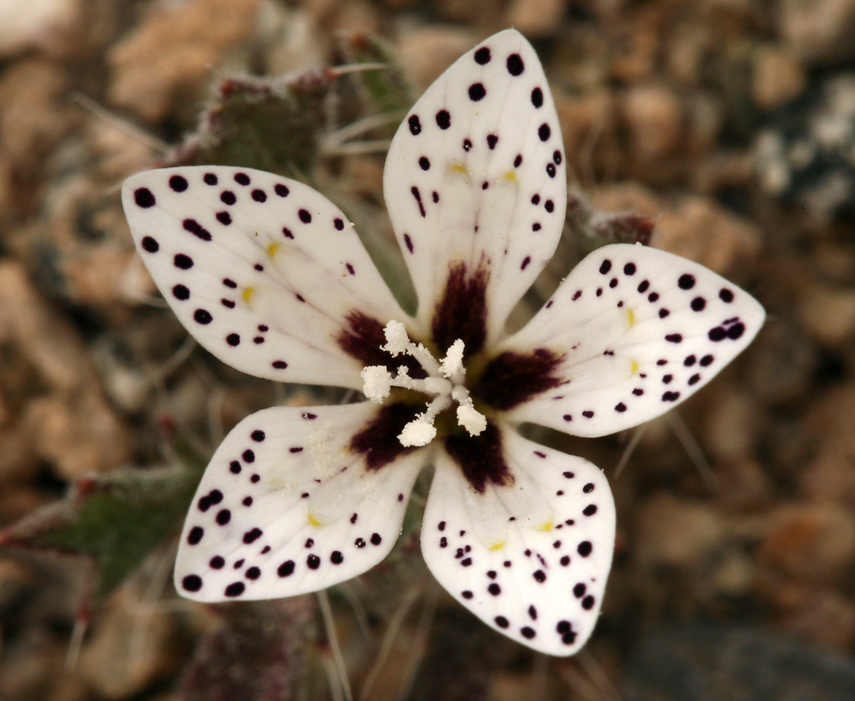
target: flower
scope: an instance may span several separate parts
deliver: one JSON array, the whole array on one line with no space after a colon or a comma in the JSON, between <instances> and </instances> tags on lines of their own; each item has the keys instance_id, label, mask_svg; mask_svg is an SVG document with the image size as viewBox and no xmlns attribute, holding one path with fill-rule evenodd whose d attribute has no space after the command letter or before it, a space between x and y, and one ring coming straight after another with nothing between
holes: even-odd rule
<instances>
[{"instance_id":1,"label":"flower","mask_svg":"<svg viewBox=\"0 0 855 701\"><path fill-rule=\"evenodd\" d=\"M585 258L521 332L506 333L507 316L553 254L562 230L567 195L560 130L545 77L533 49L519 33L510 29L488 39L457 61L411 109L391 144L383 180L388 209L419 299L416 316L408 316L392 297L345 216L322 195L297 182L259 171L221 166L159 169L131 177L122 194L135 241L160 290L193 336L219 359L247 373L279 381L334 385L362 391L367 400L341 406L275 407L253 414L233 428L211 460L187 518L175 567L176 588L186 597L202 601L274 598L319 590L362 573L386 557L399 534L409 494L420 469L432 462L435 471L422 526L422 550L429 569L450 594L491 627L538 651L569 655L581 648L595 625L611 563L615 525L614 505L606 478L588 461L530 442L515 430L526 421L582 436L601 436L648 421L689 397L748 344L763 323L764 311L750 296L698 264L643 246L607 245Z\"/></svg>"}]
</instances>

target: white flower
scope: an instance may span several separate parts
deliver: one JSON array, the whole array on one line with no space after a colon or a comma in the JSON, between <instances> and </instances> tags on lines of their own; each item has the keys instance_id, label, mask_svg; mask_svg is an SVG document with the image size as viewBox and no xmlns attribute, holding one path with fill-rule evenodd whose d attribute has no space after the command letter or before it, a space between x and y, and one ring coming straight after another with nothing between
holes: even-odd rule
<instances>
[{"instance_id":1,"label":"white flower","mask_svg":"<svg viewBox=\"0 0 855 701\"><path fill-rule=\"evenodd\" d=\"M510 29L490 38L457 61L421 98L401 125L388 153L384 183L389 212L420 302L412 318L393 299L345 216L322 195L297 182L259 171L224 167L190 167L155 170L128 179L123 190L125 208L141 255L175 313L199 342L221 360L248 373L278 381L334 385L363 391L368 400L344 406L277 407L258 412L238 424L212 457L187 519L176 564L176 585L183 596L202 601L282 597L319 590L364 572L384 558L398 537L411 488L420 470L430 462L436 467L422 527L422 548L429 570L454 597L489 625L532 648L554 655L570 655L584 645L596 622L612 558L615 514L608 482L589 462L533 443L517 434L516 426L527 421L581 436L599 436L635 426L667 411L699 389L750 342L763 323L764 311L749 295L695 263L647 247L606 245L583 260L529 324L513 336L505 332L506 317L549 260L561 234L567 197L560 129L544 75L534 51L520 34Z\"/></svg>"}]
</instances>

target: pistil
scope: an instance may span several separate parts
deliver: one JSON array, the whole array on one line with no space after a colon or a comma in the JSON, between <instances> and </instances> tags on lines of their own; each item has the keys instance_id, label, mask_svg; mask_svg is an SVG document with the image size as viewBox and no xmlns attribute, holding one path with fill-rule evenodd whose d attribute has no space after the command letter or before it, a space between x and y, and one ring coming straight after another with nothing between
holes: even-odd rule
<instances>
[{"instance_id":1,"label":"pistil","mask_svg":"<svg viewBox=\"0 0 855 701\"><path fill-rule=\"evenodd\" d=\"M385 366L366 366L361 372L364 394L373 403L382 403L394 386L417 391L430 396L426 411L405 425L398 437L404 447L426 446L436 435L435 420L437 415L449 408L456 402L458 406L456 412L458 424L473 436L481 434L487 426L486 417L475 409L473 402L464 383L466 371L463 363L464 343L461 339L454 340L441 361L437 361L424 345L411 342L403 323L393 320L385 326L386 345L380 347L395 357L405 353L416 359L428 375L425 379L413 379L405 366L399 366L394 377Z\"/></svg>"}]
</instances>

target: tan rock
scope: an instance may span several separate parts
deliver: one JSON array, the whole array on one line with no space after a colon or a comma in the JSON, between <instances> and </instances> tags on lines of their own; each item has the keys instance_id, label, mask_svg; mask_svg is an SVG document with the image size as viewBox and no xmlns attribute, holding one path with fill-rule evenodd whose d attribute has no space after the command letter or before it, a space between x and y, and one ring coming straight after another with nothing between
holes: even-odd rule
<instances>
[{"instance_id":1,"label":"tan rock","mask_svg":"<svg viewBox=\"0 0 855 701\"><path fill-rule=\"evenodd\" d=\"M803 422L818 449L818 453L799 477L801 492L813 500L831 504L855 504L855 432L851 429L855 423L855 386L851 382L836 388L820 401L814 403Z\"/></svg>"},{"instance_id":2,"label":"tan rock","mask_svg":"<svg viewBox=\"0 0 855 701\"><path fill-rule=\"evenodd\" d=\"M753 58L751 94L755 104L762 109L771 110L789 101L802 93L806 85L805 71L799 62L789 53L774 47L766 46L757 50Z\"/></svg>"},{"instance_id":3,"label":"tan rock","mask_svg":"<svg viewBox=\"0 0 855 701\"><path fill-rule=\"evenodd\" d=\"M131 592L132 579L114 593L104 614L94 621L90 637L85 644L80 656L79 669L81 677L105 699L114 700L126 698L140 692L156 680L162 678L174 668L175 658L171 651L174 632L168 616L153 606L141 606L136 594Z\"/></svg>"},{"instance_id":4,"label":"tan rock","mask_svg":"<svg viewBox=\"0 0 855 701\"><path fill-rule=\"evenodd\" d=\"M827 504L800 503L784 505L770 517L770 524L760 547L759 562L766 570L801 582L825 585L835 585L855 562L855 517L850 511Z\"/></svg>"},{"instance_id":5,"label":"tan rock","mask_svg":"<svg viewBox=\"0 0 855 701\"><path fill-rule=\"evenodd\" d=\"M470 31L453 26L431 25L427 27L402 28L396 40L397 54L407 76L412 80L416 94L422 93L444 71L458 58L477 43L477 35Z\"/></svg>"},{"instance_id":6,"label":"tan rock","mask_svg":"<svg viewBox=\"0 0 855 701\"><path fill-rule=\"evenodd\" d=\"M855 42L850 41L855 29L855 4L850 0L781 0L777 5L777 15L779 31L793 53L809 64L837 61L855 56Z\"/></svg>"},{"instance_id":7,"label":"tan rock","mask_svg":"<svg viewBox=\"0 0 855 701\"><path fill-rule=\"evenodd\" d=\"M855 638L855 607L851 600L832 590L826 589L808 589L803 591L796 604L784 615L782 623L785 628L799 636L829 648L840 649L848 649Z\"/></svg>"},{"instance_id":8,"label":"tan rock","mask_svg":"<svg viewBox=\"0 0 855 701\"><path fill-rule=\"evenodd\" d=\"M760 232L753 224L727 211L710 199L690 196L685 198L674 207L663 212L657 221L657 227L651 244L656 247L696 261L718 273L725 275L740 265L756 258L760 251L762 241Z\"/></svg>"},{"instance_id":9,"label":"tan rock","mask_svg":"<svg viewBox=\"0 0 855 701\"><path fill-rule=\"evenodd\" d=\"M713 404L704 424L706 429L705 446L712 458L722 461L734 461L749 458L753 450L756 431L762 420L760 409L752 396L732 386L728 391L720 392L715 395Z\"/></svg>"},{"instance_id":10,"label":"tan rock","mask_svg":"<svg viewBox=\"0 0 855 701\"><path fill-rule=\"evenodd\" d=\"M622 112L629 131L631 153L633 158L643 164L652 162L675 150L680 143L683 135L683 116L680 102L672 90L664 84L654 83L635 85L628 89L622 100Z\"/></svg>"},{"instance_id":11,"label":"tan rock","mask_svg":"<svg viewBox=\"0 0 855 701\"><path fill-rule=\"evenodd\" d=\"M665 207L665 203L659 198L655 192L637 181L626 181L618 183L594 188L590 191L591 201L597 209L609 212L629 211L647 217L658 217Z\"/></svg>"},{"instance_id":12,"label":"tan rock","mask_svg":"<svg viewBox=\"0 0 855 701\"><path fill-rule=\"evenodd\" d=\"M116 106L131 110L147 121L154 122L163 118L177 100L187 101L188 97L200 94L214 67L221 65L248 40L254 31L258 8L258 0L192 0L176 5L164 5L109 50L107 60L113 74L108 92L109 101Z\"/></svg>"},{"instance_id":13,"label":"tan rock","mask_svg":"<svg viewBox=\"0 0 855 701\"><path fill-rule=\"evenodd\" d=\"M31 48L51 48L68 28L73 25L80 12L80 0L30 0L23 2L16 0L0 0L0 56L7 56Z\"/></svg>"},{"instance_id":14,"label":"tan rock","mask_svg":"<svg viewBox=\"0 0 855 701\"><path fill-rule=\"evenodd\" d=\"M92 374L81 342L77 334L65 321L54 314L36 292L23 269L19 265L7 262L0 264L0 338L12 339L21 346L23 353L36 367L49 387L61 391L68 391L92 381Z\"/></svg>"},{"instance_id":15,"label":"tan rock","mask_svg":"<svg viewBox=\"0 0 855 701\"><path fill-rule=\"evenodd\" d=\"M72 112L63 101L65 92L68 88L68 77L62 67L46 59L34 58L13 63L0 78L0 151L14 166L27 172L43 168L43 158L76 123L79 116Z\"/></svg>"},{"instance_id":16,"label":"tan rock","mask_svg":"<svg viewBox=\"0 0 855 701\"><path fill-rule=\"evenodd\" d=\"M611 91L606 89L595 89L579 95L571 96L558 92L554 94L555 105L564 141L567 164L583 182L593 182L599 179L596 174L614 170L614 159L619 149L618 132L618 102Z\"/></svg>"},{"instance_id":17,"label":"tan rock","mask_svg":"<svg viewBox=\"0 0 855 701\"><path fill-rule=\"evenodd\" d=\"M798 306L798 315L802 324L809 334L822 343L834 346L847 344L855 335L855 289L838 289L815 283L809 288Z\"/></svg>"},{"instance_id":18,"label":"tan rock","mask_svg":"<svg viewBox=\"0 0 855 701\"><path fill-rule=\"evenodd\" d=\"M78 395L44 397L33 400L28 407L24 422L35 438L35 447L39 456L54 466L60 477L67 480L76 480L91 474L116 468L126 463L130 457L130 438L126 428L99 394L89 392Z\"/></svg>"},{"instance_id":19,"label":"tan rock","mask_svg":"<svg viewBox=\"0 0 855 701\"><path fill-rule=\"evenodd\" d=\"M679 568L689 567L718 543L725 530L721 517L709 504L684 498L678 499L669 494L659 493L647 500L640 508L636 524L635 540L636 544L635 553L640 565L648 569L663 565Z\"/></svg>"},{"instance_id":20,"label":"tan rock","mask_svg":"<svg viewBox=\"0 0 855 701\"><path fill-rule=\"evenodd\" d=\"M539 38L552 35L557 32L561 25L561 21L567 9L567 0L513 0L507 12L507 25L514 27L527 36Z\"/></svg>"}]
</instances>

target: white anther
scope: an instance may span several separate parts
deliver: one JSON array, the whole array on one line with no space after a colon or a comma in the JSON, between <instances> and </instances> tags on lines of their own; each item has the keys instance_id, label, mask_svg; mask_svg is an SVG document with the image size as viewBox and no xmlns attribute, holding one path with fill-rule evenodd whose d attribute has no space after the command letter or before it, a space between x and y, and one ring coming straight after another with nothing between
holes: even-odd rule
<instances>
[{"instance_id":1,"label":"white anther","mask_svg":"<svg viewBox=\"0 0 855 701\"><path fill-rule=\"evenodd\" d=\"M470 435L475 436L479 435L486 429L487 423L486 417L475 409L470 405L458 405L456 413L458 422Z\"/></svg>"},{"instance_id":2,"label":"white anther","mask_svg":"<svg viewBox=\"0 0 855 701\"><path fill-rule=\"evenodd\" d=\"M381 403L389 395L393 380L392 376L384 366L367 366L361 371L361 375L363 382L363 392L368 399L375 403Z\"/></svg>"},{"instance_id":3,"label":"white anther","mask_svg":"<svg viewBox=\"0 0 855 701\"><path fill-rule=\"evenodd\" d=\"M411 343L404 324L394 320L390 320L384 328L385 337L387 342L386 345L380 348L389 352L394 357L406 352Z\"/></svg>"},{"instance_id":4,"label":"white anther","mask_svg":"<svg viewBox=\"0 0 855 701\"><path fill-rule=\"evenodd\" d=\"M440 365L440 372L444 377L461 381L466 372L463 364L464 348L464 343L461 339L457 339L448 349Z\"/></svg>"},{"instance_id":5,"label":"white anther","mask_svg":"<svg viewBox=\"0 0 855 701\"><path fill-rule=\"evenodd\" d=\"M432 424L421 418L407 423L398 437L402 446L407 447L417 447L424 446L431 442L436 435L436 429Z\"/></svg>"}]
</instances>

